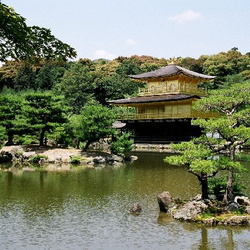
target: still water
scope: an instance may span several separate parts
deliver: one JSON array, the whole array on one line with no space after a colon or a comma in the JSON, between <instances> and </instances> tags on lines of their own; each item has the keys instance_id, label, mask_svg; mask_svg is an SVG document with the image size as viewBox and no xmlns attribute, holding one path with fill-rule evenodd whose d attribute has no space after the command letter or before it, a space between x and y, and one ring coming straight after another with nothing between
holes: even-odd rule
<instances>
[{"instance_id":1,"label":"still water","mask_svg":"<svg viewBox=\"0 0 250 250\"><path fill-rule=\"evenodd\" d=\"M140 159L120 167L108 166L101 168L73 168L69 171L58 171L50 172L39 170L31 172L18 170L11 172L0 171L0 249L128 249L250 249L250 227L205 227L201 225L176 221L172 220L169 216L159 212L156 195L164 190L168 191L175 197L186 199L196 195L200 191L198 183L195 177L187 172L185 168L169 166L163 162L164 153L136 153ZM143 211L138 217L128 213L130 207L137 202L142 206ZM246 192L250 196L250 166L245 166L249 169L244 176L244 182L247 187Z\"/></svg>"}]
</instances>

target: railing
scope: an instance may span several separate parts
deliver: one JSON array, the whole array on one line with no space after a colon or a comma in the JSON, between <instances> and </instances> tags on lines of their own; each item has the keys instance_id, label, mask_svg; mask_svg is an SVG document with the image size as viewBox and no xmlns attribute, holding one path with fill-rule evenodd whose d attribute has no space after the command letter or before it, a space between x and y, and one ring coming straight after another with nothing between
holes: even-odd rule
<instances>
[{"instance_id":1,"label":"railing","mask_svg":"<svg viewBox=\"0 0 250 250\"><path fill-rule=\"evenodd\" d=\"M207 95L207 91L206 90L201 88L192 90L193 89L187 89L183 90L179 89L175 90L167 90L167 87L153 87L149 88L139 88L139 96L155 95L166 94L183 94L192 95L205 96Z\"/></svg>"},{"instance_id":2,"label":"railing","mask_svg":"<svg viewBox=\"0 0 250 250\"><path fill-rule=\"evenodd\" d=\"M118 119L121 120L150 120L172 119L179 119L198 118L205 118L218 117L218 114L212 113L203 113L195 111L192 111L191 114L187 114L163 113L165 112L157 114L155 113L140 113L142 114L136 113L128 113L123 115Z\"/></svg>"}]
</instances>

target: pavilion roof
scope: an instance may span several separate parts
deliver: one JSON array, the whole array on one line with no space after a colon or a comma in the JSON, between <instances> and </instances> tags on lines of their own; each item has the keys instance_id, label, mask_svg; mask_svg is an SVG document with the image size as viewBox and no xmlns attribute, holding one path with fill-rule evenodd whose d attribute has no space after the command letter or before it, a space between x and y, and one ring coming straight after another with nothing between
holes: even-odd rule
<instances>
[{"instance_id":1,"label":"pavilion roof","mask_svg":"<svg viewBox=\"0 0 250 250\"><path fill-rule=\"evenodd\" d=\"M109 103L114 104L130 104L149 103L162 102L171 101L175 101L188 99L195 98L199 98L198 96L194 95L187 95L179 94L181 95L175 94L170 94L166 95L167 94L163 95L145 96L140 96L124 99L113 100L109 101Z\"/></svg>"},{"instance_id":2,"label":"pavilion roof","mask_svg":"<svg viewBox=\"0 0 250 250\"><path fill-rule=\"evenodd\" d=\"M165 67L163 67L154 71L149 72L136 75L130 75L129 77L133 79L151 79L155 78L168 77L175 76L181 74L183 74L190 77L198 78L206 80L211 80L215 78L215 76L211 76L195 72L184 68L174 64L172 64Z\"/></svg>"}]
</instances>

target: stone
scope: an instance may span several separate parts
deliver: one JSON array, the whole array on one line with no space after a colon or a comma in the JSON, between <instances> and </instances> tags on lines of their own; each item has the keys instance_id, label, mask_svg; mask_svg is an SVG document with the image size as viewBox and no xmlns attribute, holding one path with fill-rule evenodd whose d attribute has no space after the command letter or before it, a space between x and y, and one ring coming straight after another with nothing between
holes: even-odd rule
<instances>
[{"instance_id":1,"label":"stone","mask_svg":"<svg viewBox=\"0 0 250 250\"><path fill-rule=\"evenodd\" d=\"M29 151L31 152L24 152L23 155L23 159L26 160L30 159L30 158L35 155L37 154L33 151Z\"/></svg>"},{"instance_id":2,"label":"stone","mask_svg":"<svg viewBox=\"0 0 250 250\"><path fill-rule=\"evenodd\" d=\"M107 156L106 160L107 158L107 162L123 162L123 158L121 156L115 155L111 155Z\"/></svg>"},{"instance_id":3,"label":"stone","mask_svg":"<svg viewBox=\"0 0 250 250\"><path fill-rule=\"evenodd\" d=\"M98 164L103 163L107 162L106 161L104 157L100 156L97 156L93 158L93 162Z\"/></svg>"},{"instance_id":4,"label":"stone","mask_svg":"<svg viewBox=\"0 0 250 250\"><path fill-rule=\"evenodd\" d=\"M204 220L203 221L204 224L208 226L213 226L218 224L218 222L215 217L211 217L213 218L208 218Z\"/></svg>"},{"instance_id":5,"label":"stone","mask_svg":"<svg viewBox=\"0 0 250 250\"><path fill-rule=\"evenodd\" d=\"M238 203L240 205L246 206L250 206L250 199L248 197L244 196L236 196L234 200L234 202Z\"/></svg>"},{"instance_id":6,"label":"stone","mask_svg":"<svg viewBox=\"0 0 250 250\"><path fill-rule=\"evenodd\" d=\"M134 214L138 214L141 213L142 209L140 205L137 203L133 205L130 209L130 213Z\"/></svg>"},{"instance_id":7,"label":"stone","mask_svg":"<svg viewBox=\"0 0 250 250\"><path fill-rule=\"evenodd\" d=\"M195 221L198 215L202 214L207 208L208 206L202 201L190 201L178 209L176 211L173 215L174 219L189 221Z\"/></svg>"},{"instance_id":8,"label":"stone","mask_svg":"<svg viewBox=\"0 0 250 250\"><path fill-rule=\"evenodd\" d=\"M250 214L250 206L246 206L245 211L247 214Z\"/></svg>"},{"instance_id":9,"label":"stone","mask_svg":"<svg viewBox=\"0 0 250 250\"><path fill-rule=\"evenodd\" d=\"M4 163L12 161L13 157L13 155L9 152L5 151L1 151L0 154L0 163Z\"/></svg>"},{"instance_id":10,"label":"stone","mask_svg":"<svg viewBox=\"0 0 250 250\"><path fill-rule=\"evenodd\" d=\"M220 224L227 225L233 225L231 226L240 225L249 225L250 223L250 216L239 216L235 215L237 216L232 216L228 218L226 218L220 222Z\"/></svg>"},{"instance_id":11,"label":"stone","mask_svg":"<svg viewBox=\"0 0 250 250\"><path fill-rule=\"evenodd\" d=\"M132 155L131 156L127 156L125 157L125 161L129 161L132 162L139 159L137 158L139 157Z\"/></svg>"},{"instance_id":12,"label":"stone","mask_svg":"<svg viewBox=\"0 0 250 250\"><path fill-rule=\"evenodd\" d=\"M193 199L195 201L201 201L202 199L202 195L201 194L197 194Z\"/></svg>"},{"instance_id":13,"label":"stone","mask_svg":"<svg viewBox=\"0 0 250 250\"><path fill-rule=\"evenodd\" d=\"M168 212L170 206L172 202L172 198L169 192L165 191L163 192L157 196L158 203L159 205L160 211L164 212Z\"/></svg>"},{"instance_id":14,"label":"stone","mask_svg":"<svg viewBox=\"0 0 250 250\"><path fill-rule=\"evenodd\" d=\"M228 204L227 207L227 211L234 211L239 209L240 207L240 205L239 204L235 202L232 202Z\"/></svg>"}]
</instances>

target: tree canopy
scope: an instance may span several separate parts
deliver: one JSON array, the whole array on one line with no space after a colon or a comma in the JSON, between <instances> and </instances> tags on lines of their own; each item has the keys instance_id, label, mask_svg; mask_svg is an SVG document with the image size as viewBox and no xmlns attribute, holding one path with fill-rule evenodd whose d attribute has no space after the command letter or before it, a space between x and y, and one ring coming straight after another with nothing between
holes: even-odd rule
<instances>
[{"instance_id":1,"label":"tree canopy","mask_svg":"<svg viewBox=\"0 0 250 250\"><path fill-rule=\"evenodd\" d=\"M69 58L74 58L76 55L76 51L69 45L61 41L51 34L51 31L48 29L36 26L27 26L25 18L20 15L16 13L14 9L0 2L0 61L5 61L11 58L14 59L22 59L22 60L34 57L38 57L50 59L60 59L65 60Z\"/></svg>"},{"instance_id":2,"label":"tree canopy","mask_svg":"<svg viewBox=\"0 0 250 250\"><path fill-rule=\"evenodd\" d=\"M194 108L199 111L206 112L216 112L221 115L215 118L207 119L197 119L192 123L201 127L203 131L203 135L199 138L195 139L188 143L182 143L179 145L173 145L173 148L180 151L182 155L176 156L172 156L165 158L165 161L172 164L187 164L189 171L197 176L202 185L203 198L207 198L207 178L215 174L220 170L228 170L228 179L226 191L224 198L225 201L232 202L234 197L233 189L234 173L241 169L240 163L236 161L236 155L241 147L247 144L250 140L250 82L236 84L235 85L227 89L216 90L211 92L211 96L200 100L195 103ZM204 184L201 177L205 178Z\"/></svg>"}]
</instances>

